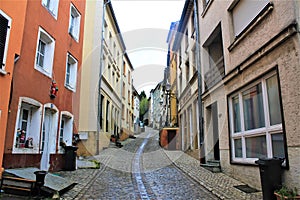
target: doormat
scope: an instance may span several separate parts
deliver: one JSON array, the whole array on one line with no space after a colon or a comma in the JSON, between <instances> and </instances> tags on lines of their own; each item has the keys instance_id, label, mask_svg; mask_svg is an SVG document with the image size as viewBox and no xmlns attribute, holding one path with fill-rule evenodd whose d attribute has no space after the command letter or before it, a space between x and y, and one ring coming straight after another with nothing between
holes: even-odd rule
<instances>
[{"instance_id":1,"label":"doormat","mask_svg":"<svg viewBox=\"0 0 300 200\"><path fill-rule=\"evenodd\" d=\"M257 190L256 189L251 187L247 185L236 185L238 186L233 186L236 188L246 193L254 193L259 191Z\"/></svg>"}]
</instances>

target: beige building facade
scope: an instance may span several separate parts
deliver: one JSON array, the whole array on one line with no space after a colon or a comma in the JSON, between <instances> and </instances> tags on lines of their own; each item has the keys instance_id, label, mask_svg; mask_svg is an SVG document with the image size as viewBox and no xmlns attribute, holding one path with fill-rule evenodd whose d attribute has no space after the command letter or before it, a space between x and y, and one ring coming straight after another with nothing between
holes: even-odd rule
<instances>
[{"instance_id":1,"label":"beige building facade","mask_svg":"<svg viewBox=\"0 0 300 200\"><path fill-rule=\"evenodd\" d=\"M181 143L182 150L191 150L199 153L199 138L198 95L197 97L198 87L196 57L195 29L194 20L194 10L193 1L186 1L181 17L174 43L172 48L174 52L171 58L171 62L170 75L172 84L172 88L176 91L177 100L175 98L171 98L171 106L174 106L174 101L178 100L178 114L179 126L181 137ZM177 75L176 80L178 85L174 86L174 77L175 73ZM178 64L177 65L176 71L173 70L174 64Z\"/></svg>"},{"instance_id":2,"label":"beige building facade","mask_svg":"<svg viewBox=\"0 0 300 200\"><path fill-rule=\"evenodd\" d=\"M129 58L127 54L124 55L124 60L122 72L122 77L123 75L122 82L122 108L121 123L121 127L122 131L121 132L120 139L123 140L130 136L134 134L134 113L133 108L134 110L133 87L133 81L132 77L133 71L134 70Z\"/></svg>"},{"instance_id":3,"label":"beige building facade","mask_svg":"<svg viewBox=\"0 0 300 200\"><path fill-rule=\"evenodd\" d=\"M82 72L82 82L81 87L83 91L81 97L79 127L79 134L81 141L79 144L78 154L83 156L99 154L101 150L109 145L111 136L115 136L120 135L121 128L125 124L121 118L122 114L123 106L127 106L124 110L127 109L132 113L127 107L129 102L132 107L131 99L132 93L132 89L128 89L129 86L128 79L132 85L131 78L127 77L132 75L132 67L129 59L125 51L125 46L114 12L111 2L105 1L96 1L88 1L86 9L86 17L84 45L84 53ZM125 68L128 69L124 75ZM133 125L129 130L133 129ZM126 96L121 94L126 93Z\"/></svg>"},{"instance_id":4,"label":"beige building facade","mask_svg":"<svg viewBox=\"0 0 300 200\"><path fill-rule=\"evenodd\" d=\"M268 158L279 157L284 159L283 168L283 184L300 189L299 179L300 145L299 127L297 123L299 119L299 104L300 100L299 91L300 86L299 49L299 1L270 1L266 0L258 1L243 0L237 1L211 1L198 1L199 11L200 42L202 70L204 84L202 97L203 105L205 160L220 159L222 171L256 188L261 188L259 169L255 162L259 158Z\"/></svg>"}]
</instances>

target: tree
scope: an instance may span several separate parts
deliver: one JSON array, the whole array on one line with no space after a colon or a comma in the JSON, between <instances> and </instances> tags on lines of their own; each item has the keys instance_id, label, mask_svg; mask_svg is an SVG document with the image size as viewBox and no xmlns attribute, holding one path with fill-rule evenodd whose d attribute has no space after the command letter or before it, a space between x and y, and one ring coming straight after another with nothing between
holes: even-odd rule
<instances>
[{"instance_id":1,"label":"tree","mask_svg":"<svg viewBox=\"0 0 300 200\"><path fill-rule=\"evenodd\" d=\"M146 98L147 98L145 91L143 91L145 90L141 91L140 96L141 99Z\"/></svg>"},{"instance_id":2,"label":"tree","mask_svg":"<svg viewBox=\"0 0 300 200\"><path fill-rule=\"evenodd\" d=\"M140 94L141 101L140 102L140 119L143 120L143 116L148 110L148 101L147 97L145 93L145 91L142 91Z\"/></svg>"}]
</instances>

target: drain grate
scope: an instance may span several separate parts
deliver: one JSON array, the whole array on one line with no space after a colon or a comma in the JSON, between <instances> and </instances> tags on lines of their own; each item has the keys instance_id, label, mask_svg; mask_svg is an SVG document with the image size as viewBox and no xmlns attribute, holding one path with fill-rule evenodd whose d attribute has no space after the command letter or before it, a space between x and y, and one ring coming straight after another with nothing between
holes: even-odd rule
<instances>
[{"instance_id":1,"label":"drain grate","mask_svg":"<svg viewBox=\"0 0 300 200\"><path fill-rule=\"evenodd\" d=\"M251 187L247 185L236 185L238 186L233 186L236 188L246 193L251 193L258 192L258 190L255 190L257 189Z\"/></svg>"}]
</instances>

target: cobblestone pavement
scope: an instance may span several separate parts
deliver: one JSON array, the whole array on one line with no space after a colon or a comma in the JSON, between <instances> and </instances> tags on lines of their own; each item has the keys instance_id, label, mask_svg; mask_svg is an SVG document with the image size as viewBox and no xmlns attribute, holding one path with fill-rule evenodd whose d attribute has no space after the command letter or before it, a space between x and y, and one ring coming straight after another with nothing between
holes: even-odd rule
<instances>
[{"instance_id":1,"label":"cobblestone pavement","mask_svg":"<svg viewBox=\"0 0 300 200\"><path fill-rule=\"evenodd\" d=\"M61 200L82 199L120 199L124 200L129 199L177 199L224 199L237 200L241 199L252 200L262 199L262 192L250 193L245 193L232 186L245 184L222 173L213 173L201 167L198 160L181 151L167 151L160 148L158 144L158 131L146 127L146 132L138 135L136 139L128 139L121 143L125 146L121 148L116 148L113 144L98 155L87 159L97 160L101 162L100 169L78 169L74 171L61 171L56 174L73 180L78 183L74 187L63 194L60 198ZM143 152L140 156L138 161L141 178L137 179L135 176L137 172L133 165L136 161L136 153L144 140L147 140L142 148ZM138 182L142 182L143 186L142 190L146 193L142 195L138 186Z\"/></svg>"},{"instance_id":2,"label":"cobblestone pavement","mask_svg":"<svg viewBox=\"0 0 300 200\"><path fill-rule=\"evenodd\" d=\"M120 149L116 148L109 148L101 152L101 155L93 157L102 163L102 168L96 172L93 179L87 182L86 186L81 185L77 185L71 190L62 195L60 199L125 199L123 200L144 199L217 199L217 197L176 167L162 149L158 146L158 132L148 128L146 132L140 135L135 139L129 139L124 143L124 147ZM61 176L72 177L71 172L67 174L63 172ZM73 191L72 190L78 191L76 195ZM136 160L138 155L140 161ZM139 155L139 150L143 153ZM83 179L80 184L85 181ZM138 167L135 166L138 163Z\"/></svg>"}]
</instances>

